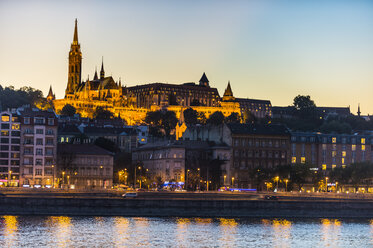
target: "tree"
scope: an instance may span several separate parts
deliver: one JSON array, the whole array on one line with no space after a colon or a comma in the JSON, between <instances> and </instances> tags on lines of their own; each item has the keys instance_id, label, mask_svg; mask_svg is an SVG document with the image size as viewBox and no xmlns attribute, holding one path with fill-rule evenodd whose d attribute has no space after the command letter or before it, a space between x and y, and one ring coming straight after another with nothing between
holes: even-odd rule
<instances>
[{"instance_id":1,"label":"tree","mask_svg":"<svg viewBox=\"0 0 373 248\"><path fill-rule=\"evenodd\" d=\"M197 115L198 123L203 125L206 124L207 120L206 115L202 112L198 112L198 117Z\"/></svg>"},{"instance_id":2,"label":"tree","mask_svg":"<svg viewBox=\"0 0 373 248\"><path fill-rule=\"evenodd\" d=\"M245 110L243 117L243 119L244 123L249 124L253 124L257 122L257 119L253 113L249 110Z\"/></svg>"},{"instance_id":3,"label":"tree","mask_svg":"<svg viewBox=\"0 0 373 248\"><path fill-rule=\"evenodd\" d=\"M218 111L217 111L210 115L211 116L207 119L207 123L210 124L215 125L219 125L223 123L225 118L222 112Z\"/></svg>"},{"instance_id":4,"label":"tree","mask_svg":"<svg viewBox=\"0 0 373 248\"><path fill-rule=\"evenodd\" d=\"M344 122L341 123L341 122L334 120L326 122L324 122L320 127L320 131L324 133L342 133L346 134L351 133L352 130L350 125L348 123Z\"/></svg>"},{"instance_id":5,"label":"tree","mask_svg":"<svg viewBox=\"0 0 373 248\"><path fill-rule=\"evenodd\" d=\"M312 167L309 164L305 163L296 163L298 164L294 164L290 167L292 168L290 176L292 182L296 184L298 186L298 190L301 190L303 186L307 181L308 178L312 176L310 168Z\"/></svg>"},{"instance_id":6,"label":"tree","mask_svg":"<svg viewBox=\"0 0 373 248\"><path fill-rule=\"evenodd\" d=\"M187 108L189 109L184 110L183 115L184 113L184 119L186 124L189 125L194 125L198 123L198 112L195 110L191 108Z\"/></svg>"},{"instance_id":7,"label":"tree","mask_svg":"<svg viewBox=\"0 0 373 248\"><path fill-rule=\"evenodd\" d=\"M0 90L0 108L4 109L13 108L17 108L26 105L34 106L35 101L39 100L39 99L43 98L43 93L39 90L35 89L31 87L22 87L18 90L11 86L3 88L1 85Z\"/></svg>"},{"instance_id":8,"label":"tree","mask_svg":"<svg viewBox=\"0 0 373 248\"><path fill-rule=\"evenodd\" d=\"M102 148L114 153L118 151L119 149L116 144L112 141L108 139L101 137L100 137L95 140L94 144Z\"/></svg>"},{"instance_id":9,"label":"tree","mask_svg":"<svg viewBox=\"0 0 373 248\"><path fill-rule=\"evenodd\" d=\"M232 113L227 117L225 118L225 122L228 123L241 123L241 116L238 114L240 113L234 112Z\"/></svg>"},{"instance_id":10,"label":"tree","mask_svg":"<svg viewBox=\"0 0 373 248\"><path fill-rule=\"evenodd\" d=\"M151 126L150 127L150 132L153 136L160 137L165 136L163 135L169 136L171 132L175 127L177 123L178 120L174 111L164 111L158 110L160 111L148 112L145 118L145 123L146 123Z\"/></svg>"},{"instance_id":11,"label":"tree","mask_svg":"<svg viewBox=\"0 0 373 248\"><path fill-rule=\"evenodd\" d=\"M108 119L112 119L114 118L114 114L110 111L106 109L105 109L102 107L97 107L93 115L94 118L97 119L107 120Z\"/></svg>"},{"instance_id":12,"label":"tree","mask_svg":"<svg viewBox=\"0 0 373 248\"><path fill-rule=\"evenodd\" d=\"M313 100L312 101L309 95L305 96L299 95L295 97L293 103L294 109L295 107L296 114L299 118L306 119L311 119L316 117L316 106Z\"/></svg>"},{"instance_id":13,"label":"tree","mask_svg":"<svg viewBox=\"0 0 373 248\"><path fill-rule=\"evenodd\" d=\"M201 105L198 99L193 99L190 104L190 106L201 106Z\"/></svg>"},{"instance_id":14,"label":"tree","mask_svg":"<svg viewBox=\"0 0 373 248\"><path fill-rule=\"evenodd\" d=\"M76 111L76 108L73 106L69 104L66 104L62 109L60 114L66 116L70 116L70 117L75 115Z\"/></svg>"}]
</instances>

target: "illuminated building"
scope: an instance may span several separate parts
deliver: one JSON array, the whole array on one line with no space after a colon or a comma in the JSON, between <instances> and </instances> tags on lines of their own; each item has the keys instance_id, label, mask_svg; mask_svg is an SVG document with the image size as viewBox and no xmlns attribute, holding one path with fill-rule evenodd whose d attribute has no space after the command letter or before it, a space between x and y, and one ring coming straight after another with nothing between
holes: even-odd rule
<instances>
[{"instance_id":1,"label":"illuminated building","mask_svg":"<svg viewBox=\"0 0 373 248\"><path fill-rule=\"evenodd\" d=\"M213 113L220 110L226 117L233 113L237 113L243 116L249 112L258 118L262 118L266 116L271 116L271 101L239 98L234 98L231 87L229 83L222 99L220 97L217 89L210 86L210 82L204 72L198 84L192 82L180 84L153 83L129 87L123 86L120 79L116 81L111 77L105 77L105 73L103 60L101 66L100 75L98 75L96 69L93 79L82 80L81 72L82 70L82 54L78 40L77 21L75 21L74 38L69 52L68 81L64 99L55 100L51 88L47 97L49 101L53 101L54 108L58 114L67 103L74 106L79 114L83 117L92 117L97 107L102 107L114 113L114 115L125 119L129 125L139 124L144 120L147 112L165 109L175 112L179 119L181 111L187 107L191 107L199 112L203 112L207 118Z\"/></svg>"},{"instance_id":2,"label":"illuminated building","mask_svg":"<svg viewBox=\"0 0 373 248\"><path fill-rule=\"evenodd\" d=\"M18 114L14 111L4 111L0 113L0 130L1 134L0 139L0 186L19 186L20 166L20 135L21 137L20 128L20 122Z\"/></svg>"}]
</instances>

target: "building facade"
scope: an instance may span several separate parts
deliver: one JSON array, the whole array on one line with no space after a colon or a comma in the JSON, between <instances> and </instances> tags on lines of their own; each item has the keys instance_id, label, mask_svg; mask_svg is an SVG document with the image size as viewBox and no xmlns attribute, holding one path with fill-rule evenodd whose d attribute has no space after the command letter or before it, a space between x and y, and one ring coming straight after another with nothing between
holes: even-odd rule
<instances>
[{"instance_id":1,"label":"building facade","mask_svg":"<svg viewBox=\"0 0 373 248\"><path fill-rule=\"evenodd\" d=\"M51 187L55 186L55 176L57 153L57 130L58 122L55 113L50 111L42 111L36 108L19 108L18 110L21 122L21 172L20 183L22 186L27 185L37 187Z\"/></svg>"},{"instance_id":2,"label":"building facade","mask_svg":"<svg viewBox=\"0 0 373 248\"><path fill-rule=\"evenodd\" d=\"M113 160L114 155L110 152L97 146L90 144L58 144L58 162L57 175L59 187L77 189L98 189L111 188L113 181Z\"/></svg>"},{"instance_id":3,"label":"building facade","mask_svg":"<svg viewBox=\"0 0 373 248\"><path fill-rule=\"evenodd\" d=\"M19 186L20 172L20 138L21 140L20 122L18 114L14 111L4 111L0 113L0 130L1 134L0 141L0 187L5 186Z\"/></svg>"},{"instance_id":4,"label":"building facade","mask_svg":"<svg viewBox=\"0 0 373 248\"><path fill-rule=\"evenodd\" d=\"M373 140L373 136L369 134L366 135L362 134L351 135L347 134L327 134L315 133L293 132L291 138L291 159L292 163L308 163L313 165L317 168L323 170L329 170L338 167L344 167L354 163L365 162L373 162L373 156L372 150Z\"/></svg>"}]
</instances>

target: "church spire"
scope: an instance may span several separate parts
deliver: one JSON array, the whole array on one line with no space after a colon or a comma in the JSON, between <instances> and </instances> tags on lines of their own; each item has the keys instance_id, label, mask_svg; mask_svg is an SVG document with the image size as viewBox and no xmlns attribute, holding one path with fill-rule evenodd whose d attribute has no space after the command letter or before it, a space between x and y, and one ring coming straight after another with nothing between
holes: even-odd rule
<instances>
[{"instance_id":1,"label":"church spire","mask_svg":"<svg viewBox=\"0 0 373 248\"><path fill-rule=\"evenodd\" d=\"M208 88L209 84L209 80L208 80L206 75L205 72L204 72L199 82L199 85L203 86L207 86Z\"/></svg>"},{"instance_id":2,"label":"church spire","mask_svg":"<svg viewBox=\"0 0 373 248\"><path fill-rule=\"evenodd\" d=\"M358 104L358 111L357 112L359 118L361 114L360 108L360 104Z\"/></svg>"},{"instance_id":3,"label":"church spire","mask_svg":"<svg viewBox=\"0 0 373 248\"><path fill-rule=\"evenodd\" d=\"M52 87L50 86L49 92L47 96L47 101L50 101L55 100L55 97L52 90Z\"/></svg>"},{"instance_id":4,"label":"church spire","mask_svg":"<svg viewBox=\"0 0 373 248\"><path fill-rule=\"evenodd\" d=\"M77 19L75 19L75 26L74 33L73 44L77 45L78 43L78 38L77 23Z\"/></svg>"},{"instance_id":5,"label":"church spire","mask_svg":"<svg viewBox=\"0 0 373 248\"><path fill-rule=\"evenodd\" d=\"M234 101L235 99L233 95L232 89L231 88L230 81L228 81L228 84L223 96L223 99L221 100L226 101Z\"/></svg>"},{"instance_id":6,"label":"church spire","mask_svg":"<svg viewBox=\"0 0 373 248\"><path fill-rule=\"evenodd\" d=\"M94 80L98 80L97 69L97 65L95 69Z\"/></svg>"},{"instance_id":7,"label":"church spire","mask_svg":"<svg viewBox=\"0 0 373 248\"><path fill-rule=\"evenodd\" d=\"M104 66L103 61L103 56L102 58L102 62L100 74L100 78L103 79L105 76Z\"/></svg>"}]
</instances>

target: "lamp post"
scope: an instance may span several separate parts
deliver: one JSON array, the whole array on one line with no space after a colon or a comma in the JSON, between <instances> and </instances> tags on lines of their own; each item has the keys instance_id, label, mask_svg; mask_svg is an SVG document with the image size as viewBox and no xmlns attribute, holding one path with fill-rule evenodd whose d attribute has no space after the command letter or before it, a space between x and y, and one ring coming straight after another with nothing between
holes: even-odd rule
<instances>
[{"instance_id":1,"label":"lamp post","mask_svg":"<svg viewBox=\"0 0 373 248\"><path fill-rule=\"evenodd\" d=\"M62 183L64 186L64 178L65 172L63 170L62 175Z\"/></svg>"},{"instance_id":2,"label":"lamp post","mask_svg":"<svg viewBox=\"0 0 373 248\"><path fill-rule=\"evenodd\" d=\"M136 177L136 172L138 167L139 170L142 168L139 166L137 167L136 166L135 169L135 178L134 187L136 190L136 183L137 185ZM141 186L140 184L140 189L141 187ZM141 182L139 183L141 184Z\"/></svg>"},{"instance_id":3,"label":"lamp post","mask_svg":"<svg viewBox=\"0 0 373 248\"><path fill-rule=\"evenodd\" d=\"M185 184L185 189L186 191L188 187L188 183L189 175L188 175L190 170L188 168L187 170Z\"/></svg>"},{"instance_id":4,"label":"lamp post","mask_svg":"<svg viewBox=\"0 0 373 248\"><path fill-rule=\"evenodd\" d=\"M9 186L12 186L10 185L11 184L11 174L12 174L12 171L11 170L9 171L9 176L8 176L8 184ZM10 180L9 180L10 179ZM10 181L10 182L9 182Z\"/></svg>"},{"instance_id":5,"label":"lamp post","mask_svg":"<svg viewBox=\"0 0 373 248\"><path fill-rule=\"evenodd\" d=\"M234 179L236 178L232 177L232 187L234 187Z\"/></svg>"},{"instance_id":6,"label":"lamp post","mask_svg":"<svg viewBox=\"0 0 373 248\"><path fill-rule=\"evenodd\" d=\"M287 187L288 179L286 179L284 180L286 185L285 192L287 192Z\"/></svg>"},{"instance_id":7,"label":"lamp post","mask_svg":"<svg viewBox=\"0 0 373 248\"><path fill-rule=\"evenodd\" d=\"M228 176L224 175L224 180L223 184L225 187L226 181L226 177Z\"/></svg>"},{"instance_id":8,"label":"lamp post","mask_svg":"<svg viewBox=\"0 0 373 248\"><path fill-rule=\"evenodd\" d=\"M54 188L54 165L52 165L52 178L53 176L52 183L52 188Z\"/></svg>"},{"instance_id":9,"label":"lamp post","mask_svg":"<svg viewBox=\"0 0 373 248\"><path fill-rule=\"evenodd\" d=\"M326 186L325 184L326 188L326 192L328 192L328 187L327 183L328 177L325 178L326 184L325 182Z\"/></svg>"},{"instance_id":10,"label":"lamp post","mask_svg":"<svg viewBox=\"0 0 373 248\"><path fill-rule=\"evenodd\" d=\"M200 177L200 168L196 169L198 170L198 183L199 181L198 189L200 192L200 180L201 182Z\"/></svg>"},{"instance_id":11,"label":"lamp post","mask_svg":"<svg viewBox=\"0 0 373 248\"><path fill-rule=\"evenodd\" d=\"M279 177L277 177L279 176L275 177L277 187L276 185L276 191L278 191L278 187Z\"/></svg>"}]
</instances>

